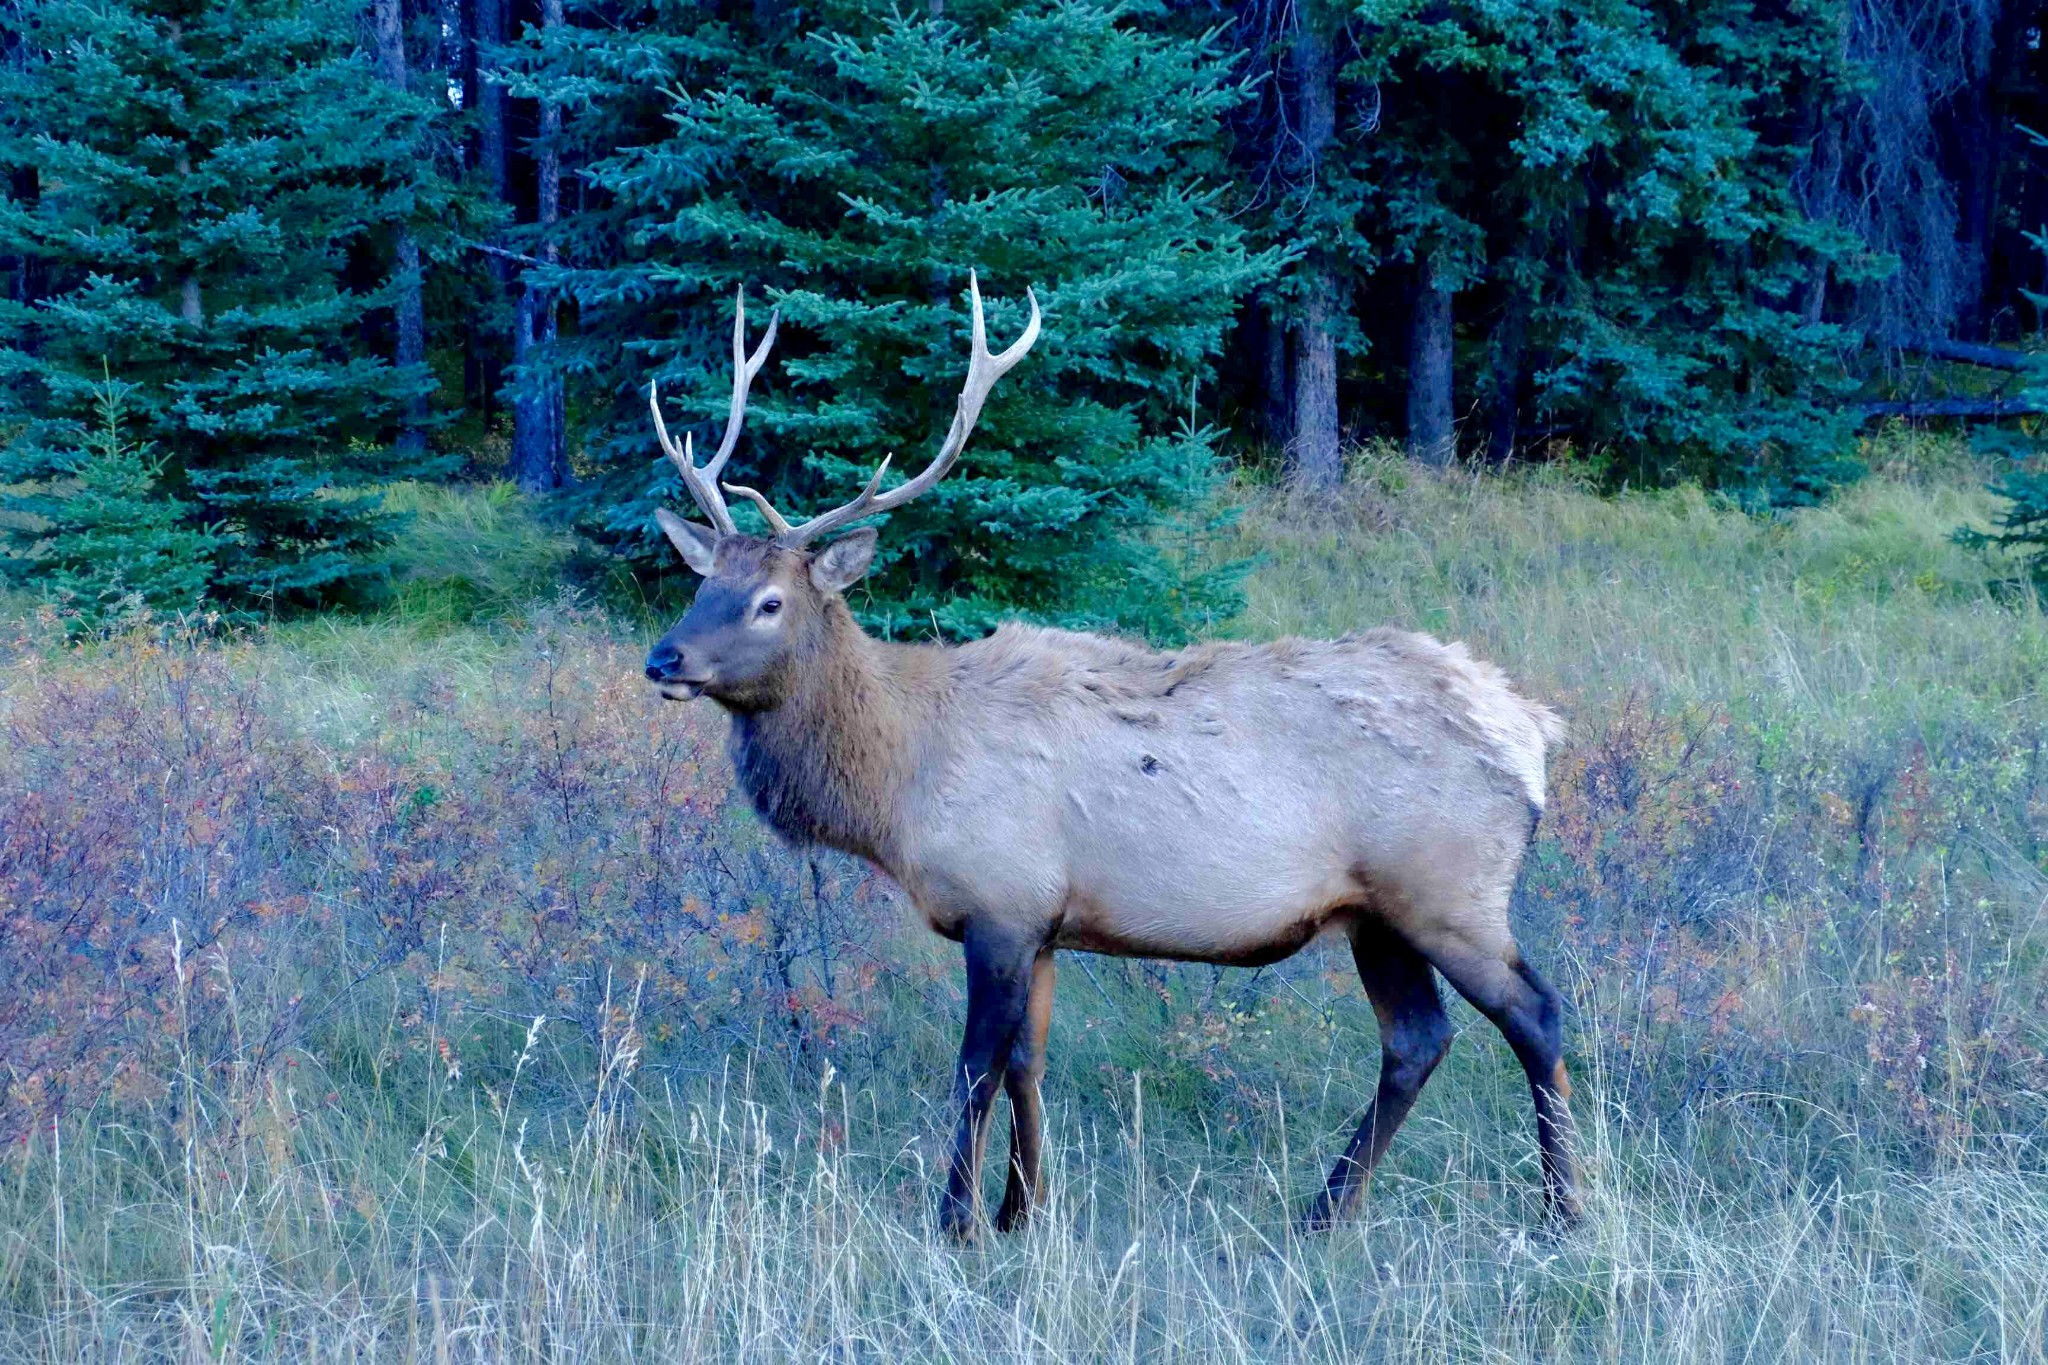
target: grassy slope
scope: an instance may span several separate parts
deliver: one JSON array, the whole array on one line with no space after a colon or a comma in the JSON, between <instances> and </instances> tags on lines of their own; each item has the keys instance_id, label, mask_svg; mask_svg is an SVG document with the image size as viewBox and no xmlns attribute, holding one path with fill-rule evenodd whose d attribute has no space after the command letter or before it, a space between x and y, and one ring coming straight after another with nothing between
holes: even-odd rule
<instances>
[{"instance_id":1,"label":"grassy slope","mask_svg":"<svg viewBox=\"0 0 2048 1365\"><path fill-rule=\"evenodd\" d=\"M1395 457L1361 457L1341 516L1294 517L1272 501L1257 505L1243 523L1245 549L1263 556L1241 627L1246 634L1327 634L1383 620L1466 640L1545 692L1602 704L1633 688L1678 701L1742 701L1835 729L1906 717L1932 722L1956 712L2005 707L2036 692L2048 668L2048 638L2039 604L2002 602L1993 592L1983 558L1952 543L1958 525L1987 523L1991 503L1974 479L1920 481L1905 470L1852 487L1827 506L1775 520L1735 515L1695 488L1594 498L1566 471L1537 471L1504 488L1494 479L1418 479Z\"/></svg>"},{"instance_id":2,"label":"grassy slope","mask_svg":"<svg viewBox=\"0 0 2048 1365\"><path fill-rule=\"evenodd\" d=\"M1389 621L1467 639L1573 717L1552 825L1522 910L1534 953L1572 986L1592 1205L1588 1227L1562 1242L1536 1229L1526 1099L1503 1048L1472 1016L1354 1227L1300 1246L1286 1226L1372 1087L1371 1017L1334 957L1257 975L1071 962L1053 1032L1053 1207L1032 1235L964 1256L932 1242L929 1198L956 991L949 958L880 914L866 948L890 966L846 994L860 1027L818 1026L816 1056L790 1061L774 991L745 993L747 926L706 967L683 962L640 1033L572 1027L599 958L540 997L463 986L493 972L489 926L413 956L357 992L282 1072L166 1061L155 1105L72 1120L62 1162L46 1142L22 1150L0 1198L0 1351L41 1356L710 1358L1615 1358L2016 1358L2040 1352L2048 1301L2048 1187L2038 1147L2039 1026L2011 1058L1975 1041L1980 1027L2011 1034L2036 994L2047 811L2018 767L2047 715L2048 626L2036 604L1999 602L1947 532L1985 510L1968 481L1895 474L1783 522L1750 521L1689 492L1600 499L1557 475L1435 482L1363 456L1341 515L1305 516L1255 495L1241 534L1262 556L1239 633L1329 633ZM679 717L611 684L633 667L633 636L559 604L531 609L524 564L564 553L506 505L425 494L400 607L384 621L298 623L228 651L223 666L315 768L380 743L451 784L499 785L487 812L506 830L557 800L579 840L622 840L603 792L572 811L567 777L522 783L562 754L558 709L597 708L572 738L602 774ZM118 651L53 660L18 653L0 705L25 710L63 674L127 668ZM248 1027L317 947L312 932L242 970ZM541 832L503 834L512 862L609 864ZM354 867L320 873L335 899L397 897ZM711 840L751 847L742 827L712 822ZM1852 813L1859 780L1876 785L1870 820Z\"/></svg>"}]
</instances>

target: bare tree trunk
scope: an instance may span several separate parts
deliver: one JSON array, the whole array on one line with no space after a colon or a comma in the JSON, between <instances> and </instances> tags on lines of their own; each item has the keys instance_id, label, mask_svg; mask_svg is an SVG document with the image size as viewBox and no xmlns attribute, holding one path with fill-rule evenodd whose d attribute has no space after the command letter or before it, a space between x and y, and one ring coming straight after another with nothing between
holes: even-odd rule
<instances>
[{"instance_id":1,"label":"bare tree trunk","mask_svg":"<svg viewBox=\"0 0 2048 1365\"><path fill-rule=\"evenodd\" d=\"M509 167L508 103L503 88L485 78L490 49L504 41L507 0L470 0L470 33L464 51L464 88L477 113L476 161L496 203L512 208ZM504 373L503 353L484 329L472 329L466 346L473 361L482 417L487 424L495 422ZM510 262L500 256L485 256L485 267L496 285L493 307L512 292Z\"/></svg>"},{"instance_id":2,"label":"bare tree trunk","mask_svg":"<svg viewBox=\"0 0 2048 1365\"><path fill-rule=\"evenodd\" d=\"M1528 327L1533 302L1522 284L1511 278L1506 281L1507 299L1491 339L1486 458L1489 463L1502 467L1514 459L1519 441L1519 405Z\"/></svg>"},{"instance_id":3,"label":"bare tree trunk","mask_svg":"<svg viewBox=\"0 0 2048 1365\"><path fill-rule=\"evenodd\" d=\"M1996 231L2001 173L2005 162L2003 121L1999 117L1993 92L2006 61L1998 40L1989 44L1987 69L1971 71L1953 102L1960 173L1956 187L1959 239L1964 248L1965 297L1958 321L1959 330L1976 339L1992 339L1986 326L2004 302L1986 297L1993 271L1992 249ZM2005 39L2004 24L1996 24L1995 39ZM2007 13L2031 6L2007 5Z\"/></svg>"},{"instance_id":4,"label":"bare tree trunk","mask_svg":"<svg viewBox=\"0 0 2048 1365\"><path fill-rule=\"evenodd\" d=\"M509 166L506 99L503 87L483 77L488 50L504 43L507 0L473 0L473 39L467 55L466 87L473 96L478 114L478 156L482 172L500 203L509 203Z\"/></svg>"},{"instance_id":5,"label":"bare tree trunk","mask_svg":"<svg viewBox=\"0 0 2048 1365\"><path fill-rule=\"evenodd\" d=\"M523 280L515 327L515 364L521 369L519 395L514 402L514 425L510 477L521 490L531 493L552 492L567 483L562 381L559 375L545 369L543 359L556 341L557 318L555 301L530 279ZM560 259L554 235L560 212L559 140L561 131L561 107L552 99L542 98L536 149L537 223L541 231L541 259L552 265ZM563 23L562 0L542 0L542 34L553 35Z\"/></svg>"},{"instance_id":6,"label":"bare tree trunk","mask_svg":"<svg viewBox=\"0 0 2048 1365\"><path fill-rule=\"evenodd\" d=\"M511 209L509 162L508 106L503 88L485 78L491 48L504 40L507 0L468 0L471 21L464 51L464 87L477 114L475 158L496 203ZM504 356L488 329L472 327L466 348L474 359L481 414L486 424L495 424L504 376ZM511 295L511 264L502 257L486 256L484 266L497 287L491 299L494 307Z\"/></svg>"},{"instance_id":7,"label":"bare tree trunk","mask_svg":"<svg viewBox=\"0 0 2048 1365\"><path fill-rule=\"evenodd\" d=\"M1262 304L1255 302L1250 305L1247 318L1248 342L1256 358L1259 387L1257 409L1261 430L1265 439L1278 447L1288 440L1292 415L1287 329Z\"/></svg>"},{"instance_id":8,"label":"bare tree trunk","mask_svg":"<svg viewBox=\"0 0 2048 1365\"><path fill-rule=\"evenodd\" d=\"M40 295L38 261L32 254L24 253L0 257L0 273L5 273L8 283L4 296L13 302L26 305L34 302ZM32 167L16 167L9 172L9 193L17 204L32 206L38 202L40 195L39 173Z\"/></svg>"},{"instance_id":9,"label":"bare tree trunk","mask_svg":"<svg viewBox=\"0 0 2048 1365\"><path fill-rule=\"evenodd\" d=\"M1293 339L1292 430L1286 452L1288 481L1300 489L1326 492L1339 487L1343 477L1337 397L1337 362L1333 331L1338 315L1337 288L1330 270L1311 267L1307 297Z\"/></svg>"},{"instance_id":10,"label":"bare tree trunk","mask_svg":"<svg viewBox=\"0 0 2048 1365\"><path fill-rule=\"evenodd\" d=\"M1446 467L1455 455L1452 372L1453 296L1432 262L1424 256L1418 275L1411 318L1407 415L1408 423L1408 454L1414 459L1429 466Z\"/></svg>"},{"instance_id":11,"label":"bare tree trunk","mask_svg":"<svg viewBox=\"0 0 2048 1365\"><path fill-rule=\"evenodd\" d=\"M1289 482L1298 488L1328 492L1342 482L1335 331L1342 309L1340 284L1333 264L1323 253L1312 251L1303 263L1306 299L1291 338L1293 381L1292 425L1287 444L1285 465ZM1303 13L1293 44L1295 127L1301 143L1301 174L1312 177L1335 132L1336 72L1335 36Z\"/></svg>"},{"instance_id":12,"label":"bare tree trunk","mask_svg":"<svg viewBox=\"0 0 2048 1365\"><path fill-rule=\"evenodd\" d=\"M1837 216L1844 156L1842 120L1846 115L1833 109L1821 113L1822 125L1816 141L1809 174L1809 186L1802 205L1808 217L1819 223L1833 223ZM1799 292L1799 307L1802 318L1808 325L1817 325L1825 316L1829 270L1825 260L1815 260L1808 268L1808 277Z\"/></svg>"},{"instance_id":13,"label":"bare tree trunk","mask_svg":"<svg viewBox=\"0 0 2048 1365\"><path fill-rule=\"evenodd\" d=\"M181 299L180 311L182 320L194 326L200 326L204 320L203 302L200 284L195 267L187 267L180 279ZM190 176L192 172L189 154L180 150L175 162L175 169L180 176Z\"/></svg>"},{"instance_id":14,"label":"bare tree trunk","mask_svg":"<svg viewBox=\"0 0 2048 1365\"><path fill-rule=\"evenodd\" d=\"M25 249L17 254L0 253L0 276L5 276L5 287L0 296L19 304L30 304L41 295L42 262L31 252ZM0 11L6 17L0 20L0 66L17 75L25 71L29 60L29 51L18 4L5 4ZM14 166L7 173L8 195L19 205L34 207L40 200L40 176L33 166ZM30 327L22 343L33 349L38 345L36 328Z\"/></svg>"},{"instance_id":15,"label":"bare tree trunk","mask_svg":"<svg viewBox=\"0 0 2048 1365\"><path fill-rule=\"evenodd\" d=\"M415 370L425 364L425 328L420 250L410 227L402 224L396 228L394 245L397 267L392 284L396 335L394 361L400 368ZM405 91L408 82L401 0L373 0L379 80L396 90ZM425 425L428 415L427 399L423 392L408 399L396 448L410 457L425 453Z\"/></svg>"},{"instance_id":16,"label":"bare tree trunk","mask_svg":"<svg viewBox=\"0 0 2048 1365\"><path fill-rule=\"evenodd\" d=\"M1965 398L1882 400L1867 401L1856 406L1865 419L1896 417L1912 419L1996 419L2048 413L2048 404L2022 396L2017 397L1977 399Z\"/></svg>"}]
</instances>

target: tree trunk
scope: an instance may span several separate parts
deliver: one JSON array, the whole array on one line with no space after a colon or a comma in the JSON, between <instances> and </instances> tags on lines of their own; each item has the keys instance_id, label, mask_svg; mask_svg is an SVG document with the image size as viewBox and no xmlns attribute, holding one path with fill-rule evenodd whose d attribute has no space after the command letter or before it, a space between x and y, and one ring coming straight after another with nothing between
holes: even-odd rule
<instances>
[{"instance_id":1,"label":"tree trunk","mask_svg":"<svg viewBox=\"0 0 2048 1365\"><path fill-rule=\"evenodd\" d=\"M397 268L392 283L396 338L394 361L400 368L416 371L425 364L425 327L420 250L410 227L401 223L395 230L394 247ZM379 80L395 90L404 91L408 83L401 0L373 0ZM396 448L408 457L425 454L425 426L428 416L427 397L422 392L407 399Z\"/></svg>"},{"instance_id":2,"label":"tree trunk","mask_svg":"<svg viewBox=\"0 0 2048 1365\"><path fill-rule=\"evenodd\" d=\"M1293 375L1292 428L1285 461L1289 482L1299 489L1326 492L1339 487L1343 477L1337 397L1337 362L1333 333L1338 311L1335 282L1330 271L1312 267L1301 317L1293 333L1292 364Z\"/></svg>"},{"instance_id":3,"label":"tree trunk","mask_svg":"<svg viewBox=\"0 0 2048 1365\"><path fill-rule=\"evenodd\" d=\"M42 293L43 262L30 250L24 249L18 254L0 254L0 275L5 275L5 290L0 296L22 305L33 303ZM0 65L17 74L26 70L29 60L29 48L18 5L10 4L5 7L6 19L0 22ZM16 166L9 169L7 176L8 195L19 205L32 211L40 199L40 176L34 166ZM39 347L38 329L32 324L25 328L19 342L33 354Z\"/></svg>"},{"instance_id":4,"label":"tree trunk","mask_svg":"<svg viewBox=\"0 0 2048 1365\"><path fill-rule=\"evenodd\" d=\"M1250 307L1251 340L1256 350L1259 379L1257 410L1264 438L1278 447L1288 440L1292 415L1287 331L1284 325L1261 305L1255 302Z\"/></svg>"},{"instance_id":5,"label":"tree trunk","mask_svg":"<svg viewBox=\"0 0 2048 1365\"><path fill-rule=\"evenodd\" d=\"M1441 468L1449 465L1455 455L1452 372L1453 298L1435 266L1425 257L1418 275L1411 318L1407 415L1409 456L1426 465Z\"/></svg>"},{"instance_id":6,"label":"tree trunk","mask_svg":"<svg viewBox=\"0 0 2048 1365\"><path fill-rule=\"evenodd\" d=\"M1342 309L1341 288L1334 264L1323 251L1312 250L1302 263L1306 296L1291 338L1293 381L1292 423L1284 457L1288 481L1297 488L1325 492L1335 489L1342 481L1335 331ZM1314 16L1300 14L1293 44L1295 127L1301 144L1299 173L1312 177L1335 132L1336 72L1335 34L1318 26Z\"/></svg>"},{"instance_id":7,"label":"tree trunk","mask_svg":"<svg viewBox=\"0 0 2048 1365\"><path fill-rule=\"evenodd\" d=\"M467 108L475 110L475 163L497 204L512 208L508 155L507 102L502 88L484 79L489 49L504 40L507 0L465 0L469 19L462 49L462 78ZM473 390L483 422L489 427L496 422L498 398L504 383L504 354L491 329L474 317L465 337L465 381ZM511 264L501 257L485 255L484 267L496 286L489 306L494 308L511 293Z\"/></svg>"},{"instance_id":8,"label":"tree trunk","mask_svg":"<svg viewBox=\"0 0 2048 1365\"><path fill-rule=\"evenodd\" d=\"M1519 408L1528 326L1533 303L1525 287L1513 277L1506 279L1506 301L1491 339L1486 460L1496 466L1505 466L1515 458L1520 437Z\"/></svg>"},{"instance_id":9,"label":"tree trunk","mask_svg":"<svg viewBox=\"0 0 2048 1365\"><path fill-rule=\"evenodd\" d=\"M1936 337L1908 337L1892 337L1880 343L1936 359L2015 373L2031 373L2048 364L2048 355L2020 351L1994 346L1963 342Z\"/></svg>"},{"instance_id":10,"label":"tree trunk","mask_svg":"<svg viewBox=\"0 0 2048 1365\"><path fill-rule=\"evenodd\" d=\"M33 303L40 293L36 258L27 252L0 257L0 269L7 277L6 299L24 305ZM16 167L9 172L9 194L17 204L33 207L39 200L39 176L34 167Z\"/></svg>"},{"instance_id":11,"label":"tree trunk","mask_svg":"<svg viewBox=\"0 0 2048 1365\"><path fill-rule=\"evenodd\" d=\"M515 324L515 366L520 370L519 395L513 405L514 430L509 475L521 490L532 494L556 491L567 483L562 380L548 365L557 327L556 302L529 278L523 279ZM559 218L561 112L557 101L542 98L536 146L537 222L541 236L540 257L549 264L556 264L560 253L553 234ZM562 0L542 0L542 34L553 35L563 23Z\"/></svg>"},{"instance_id":12,"label":"tree trunk","mask_svg":"<svg viewBox=\"0 0 2048 1365\"><path fill-rule=\"evenodd\" d=\"M201 287L197 274L196 266L188 266L181 276L180 284L181 292L180 314L183 321L196 327L203 324L204 317ZM175 161L175 168L180 177L189 177L192 173L189 155L181 149Z\"/></svg>"},{"instance_id":13,"label":"tree trunk","mask_svg":"<svg viewBox=\"0 0 2048 1365\"><path fill-rule=\"evenodd\" d=\"M2001 99L2015 61L2023 60L2029 47L2026 31L2036 23L2038 6L2008 3L1992 8L1982 69L1971 69L1954 102L1954 144L1958 149L1962 172L1955 188L1958 208L1958 235L1965 245L1968 295L1959 321L1961 330L1979 339L1993 340L1990 322L2010 301L1992 292L1997 275L1996 262L2003 184L2010 158L2012 120Z\"/></svg>"},{"instance_id":14,"label":"tree trunk","mask_svg":"<svg viewBox=\"0 0 2048 1365\"><path fill-rule=\"evenodd\" d=\"M473 21L475 30L467 58L470 70L465 74L469 90L473 92L478 116L478 149L479 167L499 203L510 203L506 96L503 87L482 77L489 50L504 42L507 0L474 0Z\"/></svg>"},{"instance_id":15,"label":"tree trunk","mask_svg":"<svg viewBox=\"0 0 2048 1365\"><path fill-rule=\"evenodd\" d=\"M1809 218L1820 223L1834 223L1840 199L1840 183L1843 166L1843 123L1846 113L1830 110L1822 114L1823 123L1813 156L1808 190L1803 207ZM1817 259L1808 266L1806 279L1799 292L1799 308L1802 318L1809 326L1819 324L1825 315L1829 269L1826 261Z\"/></svg>"}]
</instances>

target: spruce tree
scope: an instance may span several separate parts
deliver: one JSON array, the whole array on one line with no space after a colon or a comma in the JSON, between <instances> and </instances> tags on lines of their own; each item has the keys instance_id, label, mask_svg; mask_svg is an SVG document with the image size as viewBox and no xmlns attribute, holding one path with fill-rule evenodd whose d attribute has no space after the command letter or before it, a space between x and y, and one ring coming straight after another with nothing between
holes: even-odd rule
<instances>
[{"instance_id":1,"label":"spruce tree","mask_svg":"<svg viewBox=\"0 0 2048 1365\"><path fill-rule=\"evenodd\" d=\"M374 314L389 308L387 251L394 224L411 220L429 234L437 211L423 138L432 106L379 83L358 6L333 0L26 0L14 10L26 61L0 78L0 160L14 170L0 208L0 251L35 263L36 293L0 301L0 482L59 478L92 415L103 365L129 386L123 404L136 437L159 452L163 493L189 509L189 525L231 531L212 560L211 595L236 610L315 604L357 587L384 531L376 496L361 485L396 468L384 449L397 417L432 384L423 365L395 368L372 343Z\"/></svg>"},{"instance_id":2,"label":"spruce tree","mask_svg":"<svg viewBox=\"0 0 2048 1365\"><path fill-rule=\"evenodd\" d=\"M131 443L124 431L125 388L106 375L95 401L95 418L82 434L81 446L59 458L46 485L0 497L0 508L31 530L26 553L0 560L13 575L36 589L65 613L69 630L78 635L119 623L141 608L172 614L196 610L203 604L224 537L212 530L194 525L199 509L159 488L164 460L150 446Z\"/></svg>"},{"instance_id":3,"label":"spruce tree","mask_svg":"<svg viewBox=\"0 0 2048 1365\"><path fill-rule=\"evenodd\" d=\"M651 31L604 37L591 27L533 58L527 79L580 96L591 198L564 226L565 266L552 277L580 310L558 353L596 418L585 443L602 528L643 555L662 555L650 511L683 497L678 480L653 454L645 397L652 379L676 405L670 420L714 424L726 411L732 297L749 288L758 329L771 303L782 311L779 353L756 387L734 473L795 513L849 498L885 453L903 478L921 468L948 420L966 360L966 272L978 268L996 340L1021 327L1027 285L1045 308L1044 339L993 399L966 457L934 494L891 516L864 610L871 625L896 634L974 635L1015 610L1069 622L1116 622L1170 637L1209 617L1227 598L1224 582L1172 547L1200 538L1215 435L1199 418L1201 392L1238 299L1275 261L1247 250L1224 200L1221 116L1244 95L1213 35L1176 36L1148 9L1082 0L964 0L912 12L838 0L798 15L771 6L661 8ZM626 146L648 113L667 114L658 134ZM675 91L671 109L649 108L646 93L658 83Z\"/></svg>"},{"instance_id":4,"label":"spruce tree","mask_svg":"<svg viewBox=\"0 0 2048 1365\"><path fill-rule=\"evenodd\" d=\"M1792 190L1817 107L1829 107L1856 75L1843 60L1836 11L1827 6L1757 7L1741 0L1658 8L1620 0L1364 0L1334 29L1322 1L1245 0L1238 31L1272 79L1238 126L1240 174L1271 187L1262 231L1303 251L1266 304L1292 325L1295 392L1318 390L1303 332L1323 329L1351 361L1347 406L1370 428L1405 434L1416 457L1437 464L1451 455L1455 415L1473 413L1463 447L1505 460L1538 429L1608 455L1616 475L1638 481L1695 476L1768 501L1802 501L1852 471L1843 398L1853 340L1805 304L1814 278L1860 279L1879 266L1846 235L1809 220ZM1323 323L1316 303L1332 276L1350 307ZM1298 434L1309 424L1298 399L1292 422L1268 418L1269 431ZM1260 365L1258 383L1270 389L1287 365ZM1335 126L1306 159L1302 139ZM1304 52L1333 42L1337 51L1309 60Z\"/></svg>"}]
</instances>

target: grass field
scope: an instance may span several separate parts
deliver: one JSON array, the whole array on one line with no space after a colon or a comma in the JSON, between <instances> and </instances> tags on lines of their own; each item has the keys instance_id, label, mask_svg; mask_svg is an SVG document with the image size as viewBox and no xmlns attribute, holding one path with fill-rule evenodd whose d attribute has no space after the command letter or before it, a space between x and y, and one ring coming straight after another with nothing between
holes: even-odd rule
<instances>
[{"instance_id":1,"label":"grass field","mask_svg":"<svg viewBox=\"0 0 2048 1365\"><path fill-rule=\"evenodd\" d=\"M933 1235L945 1081L964 995L955 955L911 924L893 891L846 862L784 851L734 806L715 712L656 703L637 678L648 625L553 588L572 551L505 494L399 490L416 516L390 611L210 639L161 630L73 650L26 610L0 646L0 1300L0 1359L221 1360L2024 1360L2048 1353L2048 618L1949 532L1989 513L1976 471L1949 446L1894 436L1873 453L1880 473L1821 509L1756 520L1693 491L1601 497L1562 471L1437 479L1361 451L1341 507L1305 509L1245 487L1237 550L1259 556L1233 634L1332 633L1387 621L1469 640L1572 722L1515 915L1525 946L1569 994L1590 1216L1566 1237L1544 1230L1526 1091L1503 1043L1472 1013L1352 1225L1304 1242L1289 1227L1373 1089L1373 1022L1347 963L1319 950L1261 972L1066 958L1052 1034L1050 1204L1029 1234L958 1252Z\"/></svg>"}]
</instances>

